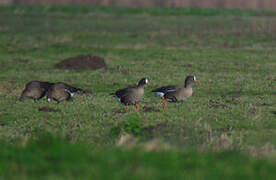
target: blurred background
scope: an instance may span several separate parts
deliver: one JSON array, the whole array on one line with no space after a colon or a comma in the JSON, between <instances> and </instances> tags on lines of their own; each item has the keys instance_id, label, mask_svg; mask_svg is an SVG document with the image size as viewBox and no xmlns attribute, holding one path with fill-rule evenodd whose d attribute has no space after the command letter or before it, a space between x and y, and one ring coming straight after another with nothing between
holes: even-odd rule
<instances>
[{"instance_id":1,"label":"blurred background","mask_svg":"<svg viewBox=\"0 0 276 180\"><path fill-rule=\"evenodd\" d=\"M34 4L80 4L103 5L110 5L131 6L153 6L176 7L197 7L220 8L241 8L264 9L276 9L276 0L0 0L0 5L8 5L25 4L29 5Z\"/></svg>"}]
</instances>

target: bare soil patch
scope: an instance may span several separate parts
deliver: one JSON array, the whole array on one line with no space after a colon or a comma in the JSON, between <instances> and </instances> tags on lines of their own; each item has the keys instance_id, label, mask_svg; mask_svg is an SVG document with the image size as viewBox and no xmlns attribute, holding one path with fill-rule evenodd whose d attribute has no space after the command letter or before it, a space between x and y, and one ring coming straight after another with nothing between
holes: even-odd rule
<instances>
[{"instance_id":1,"label":"bare soil patch","mask_svg":"<svg viewBox=\"0 0 276 180\"><path fill-rule=\"evenodd\" d=\"M160 112L160 110L153 107L144 106L143 108L143 112Z\"/></svg>"},{"instance_id":2,"label":"bare soil patch","mask_svg":"<svg viewBox=\"0 0 276 180\"><path fill-rule=\"evenodd\" d=\"M39 111L46 112L61 112L61 110L48 107L44 106L46 107L43 107L39 108Z\"/></svg>"},{"instance_id":3,"label":"bare soil patch","mask_svg":"<svg viewBox=\"0 0 276 180\"><path fill-rule=\"evenodd\" d=\"M90 54L86 55L81 55L74 57L72 57L65 59L59 63L55 65L56 68L65 69L97 69L107 67L105 62L103 58L96 56L94 56Z\"/></svg>"}]
</instances>

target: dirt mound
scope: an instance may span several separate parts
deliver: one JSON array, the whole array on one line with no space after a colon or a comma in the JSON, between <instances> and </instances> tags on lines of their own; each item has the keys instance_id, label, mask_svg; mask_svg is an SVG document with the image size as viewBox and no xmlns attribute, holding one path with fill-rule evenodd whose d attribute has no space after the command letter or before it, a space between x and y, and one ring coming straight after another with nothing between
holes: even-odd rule
<instances>
[{"instance_id":1,"label":"dirt mound","mask_svg":"<svg viewBox=\"0 0 276 180\"><path fill-rule=\"evenodd\" d=\"M56 68L67 69L96 69L104 67L106 67L106 64L103 58L97 56L93 56L89 54L87 55L82 55L74 57L68 58L55 65Z\"/></svg>"}]
</instances>

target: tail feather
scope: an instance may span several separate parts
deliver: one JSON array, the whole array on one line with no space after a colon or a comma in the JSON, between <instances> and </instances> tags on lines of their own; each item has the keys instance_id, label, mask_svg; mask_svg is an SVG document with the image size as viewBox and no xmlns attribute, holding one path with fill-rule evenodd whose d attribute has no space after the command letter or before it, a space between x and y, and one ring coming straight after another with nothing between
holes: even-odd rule
<instances>
[{"instance_id":1,"label":"tail feather","mask_svg":"<svg viewBox=\"0 0 276 180\"><path fill-rule=\"evenodd\" d=\"M67 84L66 90L70 92L70 93L85 94L92 94L92 91L88 90L86 90L79 88L71 86Z\"/></svg>"},{"instance_id":2,"label":"tail feather","mask_svg":"<svg viewBox=\"0 0 276 180\"><path fill-rule=\"evenodd\" d=\"M81 94L92 94L92 91L88 90L80 89L82 88L77 88L76 93Z\"/></svg>"},{"instance_id":3,"label":"tail feather","mask_svg":"<svg viewBox=\"0 0 276 180\"><path fill-rule=\"evenodd\" d=\"M72 96L75 94L92 94L92 91L88 90L86 90L76 87L70 85L62 82L58 82L54 84L59 84L59 88L60 87L64 88L65 91L69 93L70 93L71 97ZM52 83L48 86L52 86Z\"/></svg>"}]
</instances>

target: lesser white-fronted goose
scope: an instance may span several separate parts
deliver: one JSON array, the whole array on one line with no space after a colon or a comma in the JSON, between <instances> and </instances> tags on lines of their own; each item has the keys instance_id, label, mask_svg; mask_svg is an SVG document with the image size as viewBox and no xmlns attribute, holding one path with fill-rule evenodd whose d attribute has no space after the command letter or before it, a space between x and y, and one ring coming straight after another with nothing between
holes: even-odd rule
<instances>
[{"instance_id":1,"label":"lesser white-fronted goose","mask_svg":"<svg viewBox=\"0 0 276 180\"><path fill-rule=\"evenodd\" d=\"M179 102L184 100L192 96L193 91L191 85L192 82L196 82L198 81L195 76L187 76L185 80L185 84L183 88L183 86L178 86L174 85L164 86L156 89L151 92L153 92L157 95L161 97L163 101L164 106L166 106L166 100L172 102Z\"/></svg>"},{"instance_id":2,"label":"lesser white-fronted goose","mask_svg":"<svg viewBox=\"0 0 276 180\"><path fill-rule=\"evenodd\" d=\"M49 90L49 92L47 94L47 99L49 103L51 100L52 99L58 102L63 101L64 105L66 101L71 100L71 99L75 93L87 94L91 94L91 91L87 91L80 88L77 88L62 82L56 82L58 83L54 83Z\"/></svg>"},{"instance_id":3,"label":"lesser white-fronted goose","mask_svg":"<svg viewBox=\"0 0 276 180\"><path fill-rule=\"evenodd\" d=\"M38 100L44 97L48 92L50 88L53 84L53 83L46 82L40 81L31 81L26 84L24 89L21 94L20 101L24 101L27 97L28 98L34 99L34 101Z\"/></svg>"},{"instance_id":4,"label":"lesser white-fronted goose","mask_svg":"<svg viewBox=\"0 0 276 180\"><path fill-rule=\"evenodd\" d=\"M120 102L126 106L126 111L128 111L128 106L130 105L134 105L137 111L139 109L138 102L143 99L144 95L144 85L149 85L149 79L147 78L143 78L139 81L138 85L130 86L126 88L118 90L114 93L111 94L119 100L119 102Z\"/></svg>"}]
</instances>

